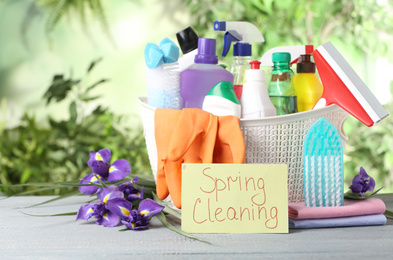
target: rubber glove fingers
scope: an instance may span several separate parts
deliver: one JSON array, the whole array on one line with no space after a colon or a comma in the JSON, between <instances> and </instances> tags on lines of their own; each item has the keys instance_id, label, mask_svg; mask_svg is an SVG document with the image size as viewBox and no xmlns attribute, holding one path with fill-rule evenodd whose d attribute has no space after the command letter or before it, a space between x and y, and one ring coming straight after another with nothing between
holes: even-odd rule
<instances>
[{"instance_id":1,"label":"rubber glove fingers","mask_svg":"<svg viewBox=\"0 0 393 260\"><path fill-rule=\"evenodd\" d=\"M196 108L182 109L182 113L173 132L169 147L168 158L169 160L176 161L184 157L186 153L190 152L192 154L188 154L189 163L194 163L203 162L206 160L211 160L213 153L217 130L218 118L210 113ZM194 149L189 150L193 145Z\"/></svg>"},{"instance_id":2,"label":"rubber glove fingers","mask_svg":"<svg viewBox=\"0 0 393 260\"><path fill-rule=\"evenodd\" d=\"M218 119L218 129L215 148L214 150L213 163L244 163L245 153L245 145L243 135L240 129L239 118L232 116L220 116Z\"/></svg>"},{"instance_id":3,"label":"rubber glove fingers","mask_svg":"<svg viewBox=\"0 0 393 260\"><path fill-rule=\"evenodd\" d=\"M218 117L199 109L184 109L173 132L169 147L168 159L165 164L165 175L170 195L175 206L181 209L181 187L182 171L181 169L182 163L213 163L213 153L216 140L218 120Z\"/></svg>"},{"instance_id":4,"label":"rubber glove fingers","mask_svg":"<svg viewBox=\"0 0 393 260\"><path fill-rule=\"evenodd\" d=\"M157 151L157 165L156 186L156 190L158 198L162 200L166 198L169 194L169 191L165 174L165 168L164 168L166 160L170 141L173 130L177 121L180 116L181 112L180 110L168 109L156 109L155 114L155 136Z\"/></svg>"},{"instance_id":5,"label":"rubber glove fingers","mask_svg":"<svg viewBox=\"0 0 393 260\"><path fill-rule=\"evenodd\" d=\"M179 160L174 162L167 160L165 164L165 173L166 181L171 199L173 203L176 207L180 209L181 207L181 182L182 178L181 173L181 169L183 161Z\"/></svg>"}]
</instances>

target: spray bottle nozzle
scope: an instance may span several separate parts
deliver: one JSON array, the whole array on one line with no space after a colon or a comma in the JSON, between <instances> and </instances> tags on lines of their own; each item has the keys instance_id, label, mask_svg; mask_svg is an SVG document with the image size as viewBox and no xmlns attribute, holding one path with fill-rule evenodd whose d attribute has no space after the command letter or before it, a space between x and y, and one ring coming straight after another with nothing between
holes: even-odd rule
<instances>
[{"instance_id":1,"label":"spray bottle nozzle","mask_svg":"<svg viewBox=\"0 0 393 260\"><path fill-rule=\"evenodd\" d=\"M255 60L250 62L251 68L252 69L259 70L260 68L260 64L262 63L257 60Z\"/></svg>"},{"instance_id":2,"label":"spray bottle nozzle","mask_svg":"<svg viewBox=\"0 0 393 260\"><path fill-rule=\"evenodd\" d=\"M226 31L226 22L224 21L215 21L214 24L214 30L219 31Z\"/></svg>"},{"instance_id":3,"label":"spray bottle nozzle","mask_svg":"<svg viewBox=\"0 0 393 260\"><path fill-rule=\"evenodd\" d=\"M247 44L254 42L264 42L264 38L258 28L254 25L250 23L246 22L236 22L218 21L214 21L214 31L226 31L224 38L224 49L222 55L224 58L229 51L232 42L236 42L240 43ZM236 56L243 56L241 55L233 55Z\"/></svg>"}]
</instances>

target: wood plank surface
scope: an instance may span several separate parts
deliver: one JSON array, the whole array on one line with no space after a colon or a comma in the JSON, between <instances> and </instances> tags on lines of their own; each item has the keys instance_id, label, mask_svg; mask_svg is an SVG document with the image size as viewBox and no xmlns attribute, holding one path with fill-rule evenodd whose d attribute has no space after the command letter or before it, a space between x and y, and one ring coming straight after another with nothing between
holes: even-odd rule
<instances>
[{"instance_id":1,"label":"wood plank surface","mask_svg":"<svg viewBox=\"0 0 393 260\"><path fill-rule=\"evenodd\" d=\"M207 244L184 237L165 228L158 220L154 219L149 229L144 231L132 231L118 232L124 227L107 228L96 225L94 221L75 221L75 216L47 217L34 217L25 214L44 215L77 211L82 203L86 203L89 197L77 196L36 207L27 207L42 202L53 197L37 197L13 197L0 200L0 259L130 259L132 255L143 259L281 259L393 259L393 221L389 219L385 226L378 226L295 230L291 229L289 234L198 234L199 237L212 243L212 245ZM378 197L383 199L389 209L393 212L393 194L383 194ZM171 222L180 228L180 221Z\"/></svg>"}]
</instances>

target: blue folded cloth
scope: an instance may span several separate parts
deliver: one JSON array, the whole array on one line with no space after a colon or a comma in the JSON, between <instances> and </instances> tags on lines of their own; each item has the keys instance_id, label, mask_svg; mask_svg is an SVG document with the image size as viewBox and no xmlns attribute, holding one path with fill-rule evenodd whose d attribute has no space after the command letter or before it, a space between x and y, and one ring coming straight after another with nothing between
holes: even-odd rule
<instances>
[{"instance_id":1,"label":"blue folded cloth","mask_svg":"<svg viewBox=\"0 0 393 260\"><path fill-rule=\"evenodd\" d=\"M386 217L382 214L377 214L373 215L368 215L348 217L333 218L319 219L304 219L298 220L289 218L289 228L297 229L318 228L342 227L357 226L361 226L384 225L386 222Z\"/></svg>"}]
</instances>

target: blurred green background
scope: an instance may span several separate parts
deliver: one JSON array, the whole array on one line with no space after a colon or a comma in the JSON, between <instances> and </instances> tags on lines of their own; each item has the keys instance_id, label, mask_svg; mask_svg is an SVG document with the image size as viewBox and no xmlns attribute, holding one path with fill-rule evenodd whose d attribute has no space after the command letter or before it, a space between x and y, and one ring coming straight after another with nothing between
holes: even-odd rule
<instances>
[{"instance_id":1,"label":"blurred green background","mask_svg":"<svg viewBox=\"0 0 393 260\"><path fill-rule=\"evenodd\" d=\"M106 146L112 150L112 160L123 158L129 160L134 174L151 174L142 132L137 97L146 95L143 52L146 42L158 43L166 36L176 42L175 33L191 25L201 37L217 38L218 54L222 51L223 33L213 31L213 21L218 20L251 22L260 29L266 40L264 44L253 44L253 57L258 60L263 53L272 47L305 44L320 45L330 40L350 63L389 112L393 113L390 90L393 85L393 5L391 1L377 0L366 1L328 0L315 1L303 0L220 0L174 0L168 1L144 0L0 0L0 184L9 184L77 180L89 171L86 166L90 150L97 150ZM345 122L345 130L349 137L345 150L345 177L347 186L362 165L376 180L378 187L385 186L383 192L393 191L393 120L392 115L370 129L351 117ZM231 65L231 54L220 63ZM12 194L14 189L4 188L2 192Z\"/></svg>"}]
</instances>

